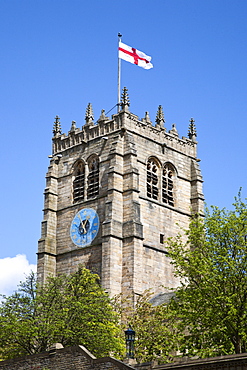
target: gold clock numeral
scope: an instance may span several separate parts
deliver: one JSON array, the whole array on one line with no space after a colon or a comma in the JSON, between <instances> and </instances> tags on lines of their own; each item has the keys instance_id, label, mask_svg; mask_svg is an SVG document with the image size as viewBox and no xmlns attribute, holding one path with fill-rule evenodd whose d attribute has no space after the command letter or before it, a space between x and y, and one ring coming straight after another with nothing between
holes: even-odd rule
<instances>
[{"instance_id":1,"label":"gold clock numeral","mask_svg":"<svg viewBox=\"0 0 247 370\"><path fill-rule=\"evenodd\" d=\"M93 230L92 233L96 233L96 230Z\"/></svg>"}]
</instances>

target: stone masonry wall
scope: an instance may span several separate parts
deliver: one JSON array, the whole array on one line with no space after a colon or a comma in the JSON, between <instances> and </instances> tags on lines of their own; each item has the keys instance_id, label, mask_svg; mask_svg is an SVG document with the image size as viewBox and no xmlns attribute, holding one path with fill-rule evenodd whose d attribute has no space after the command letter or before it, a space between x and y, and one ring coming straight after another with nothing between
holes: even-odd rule
<instances>
[{"instance_id":1,"label":"stone masonry wall","mask_svg":"<svg viewBox=\"0 0 247 370\"><path fill-rule=\"evenodd\" d=\"M196 370L247 370L247 353L242 354L238 354L207 358L203 359L196 359L192 360L188 358L181 358L180 362L176 362L167 364L163 364L156 366L152 363L147 363L135 365L136 370Z\"/></svg>"},{"instance_id":2,"label":"stone masonry wall","mask_svg":"<svg viewBox=\"0 0 247 370\"><path fill-rule=\"evenodd\" d=\"M166 364L156 365L152 363L137 364L132 367L122 362L110 357L96 359L84 346L75 346L59 349L55 349L48 352L17 358L10 360L0 361L0 370L135 370L217 370L247 370L247 355L246 353L234 355L229 355L211 358L191 360L189 359L181 359L181 362L177 362Z\"/></svg>"},{"instance_id":3,"label":"stone masonry wall","mask_svg":"<svg viewBox=\"0 0 247 370\"><path fill-rule=\"evenodd\" d=\"M192 212L203 213L202 177L200 173L196 151L197 144L194 136L189 138L179 137L175 127L168 132L160 125L153 126L148 118L140 120L125 107L110 119L104 116L95 124L91 121L80 129L73 126L68 135L62 134L57 121L53 139L53 153L47 175L47 185L45 193L44 219L42 223L42 234L39 242L38 261L38 279L43 282L49 274L71 273L75 271L80 263L100 275L102 287L112 296L119 293L140 295L146 289L152 289L154 293L161 293L162 286L173 287L177 284L163 241L188 227ZM73 204L73 180L75 163L79 160L83 161L87 173L89 160L96 154L99 159L99 193L97 197ZM98 234L91 244L83 249L75 246L70 238L70 227L73 216L83 208L93 208L99 214L100 226ZM162 168L167 162L174 167L174 206L162 202ZM158 200L147 197L147 160L153 157L158 165L159 191Z\"/></svg>"},{"instance_id":4,"label":"stone masonry wall","mask_svg":"<svg viewBox=\"0 0 247 370\"><path fill-rule=\"evenodd\" d=\"M109 357L97 359L83 346L74 346L50 351L35 355L32 355L20 358L16 358L12 360L0 361L0 369L3 370L134 370L132 368L119 361Z\"/></svg>"}]
</instances>

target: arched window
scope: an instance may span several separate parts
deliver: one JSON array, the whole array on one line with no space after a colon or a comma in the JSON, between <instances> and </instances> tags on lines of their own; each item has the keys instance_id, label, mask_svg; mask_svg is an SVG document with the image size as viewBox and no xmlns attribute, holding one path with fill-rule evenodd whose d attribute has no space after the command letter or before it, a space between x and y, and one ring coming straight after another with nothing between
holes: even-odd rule
<instances>
[{"instance_id":1,"label":"arched window","mask_svg":"<svg viewBox=\"0 0 247 370\"><path fill-rule=\"evenodd\" d=\"M159 186L158 181L158 165L154 159L150 158L147 163L147 195L148 197L153 199L158 200L159 193L158 186Z\"/></svg>"},{"instance_id":2,"label":"arched window","mask_svg":"<svg viewBox=\"0 0 247 370\"><path fill-rule=\"evenodd\" d=\"M98 195L99 191L99 161L97 157L95 157L89 161L88 168L89 168L88 179L87 198L92 198Z\"/></svg>"},{"instance_id":3,"label":"arched window","mask_svg":"<svg viewBox=\"0 0 247 370\"><path fill-rule=\"evenodd\" d=\"M77 163L74 173L75 173L75 175L73 183L73 197L74 203L79 202L84 200L85 179L85 167L83 162L81 161Z\"/></svg>"},{"instance_id":4,"label":"arched window","mask_svg":"<svg viewBox=\"0 0 247 370\"><path fill-rule=\"evenodd\" d=\"M173 166L170 164L165 164L163 168L162 181L162 201L167 204L171 206L174 206L174 176L175 172Z\"/></svg>"}]
</instances>

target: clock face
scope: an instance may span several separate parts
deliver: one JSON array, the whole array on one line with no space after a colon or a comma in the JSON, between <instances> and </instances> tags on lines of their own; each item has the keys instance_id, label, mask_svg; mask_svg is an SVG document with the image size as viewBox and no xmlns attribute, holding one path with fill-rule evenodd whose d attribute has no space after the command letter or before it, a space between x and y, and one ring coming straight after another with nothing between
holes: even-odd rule
<instances>
[{"instance_id":1,"label":"clock face","mask_svg":"<svg viewBox=\"0 0 247 370\"><path fill-rule=\"evenodd\" d=\"M70 233L71 238L74 244L80 247L85 247L91 244L98 232L99 228L99 218L95 210L88 208L84 208L77 213L74 218L71 224Z\"/></svg>"}]
</instances>

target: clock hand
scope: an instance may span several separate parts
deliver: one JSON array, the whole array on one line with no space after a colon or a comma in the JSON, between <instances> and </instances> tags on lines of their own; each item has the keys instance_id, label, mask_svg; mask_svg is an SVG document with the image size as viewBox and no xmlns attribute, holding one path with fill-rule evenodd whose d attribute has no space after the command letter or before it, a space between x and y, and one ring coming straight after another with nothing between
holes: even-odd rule
<instances>
[{"instance_id":1,"label":"clock hand","mask_svg":"<svg viewBox=\"0 0 247 370\"><path fill-rule=\"evenodd\" d=\"M83 230L83 233L85 233L85 229L83 221L81 217L80 213L78 213L78 216L80 220L80 224Z\"/></svg>"},{"instance_id":2,"label":"clock hand","mask_svg":"<svg viewBox=\"0 0 247 370\"><path fill-rule=\"evenodd\" d=\"M86 223L87 225L88 220L86 219L83 221L81 217L80 213L78 213L78 218L79 216L81 226L83 230L83 234L86 234L87 232L86 227Z\"/></svg>"},{"instance_id":3,"label":"clock hand","mask_svg":"<svg viewBox=\"0 0 247 370\"><path fill-rule=\"evenodd\" d=\"M84 231L84 233L85 235L87 231L86 230L86 226L87 220L84 220L84 222L82 222L82 227Z\"/></svg>"}]
</instances>

